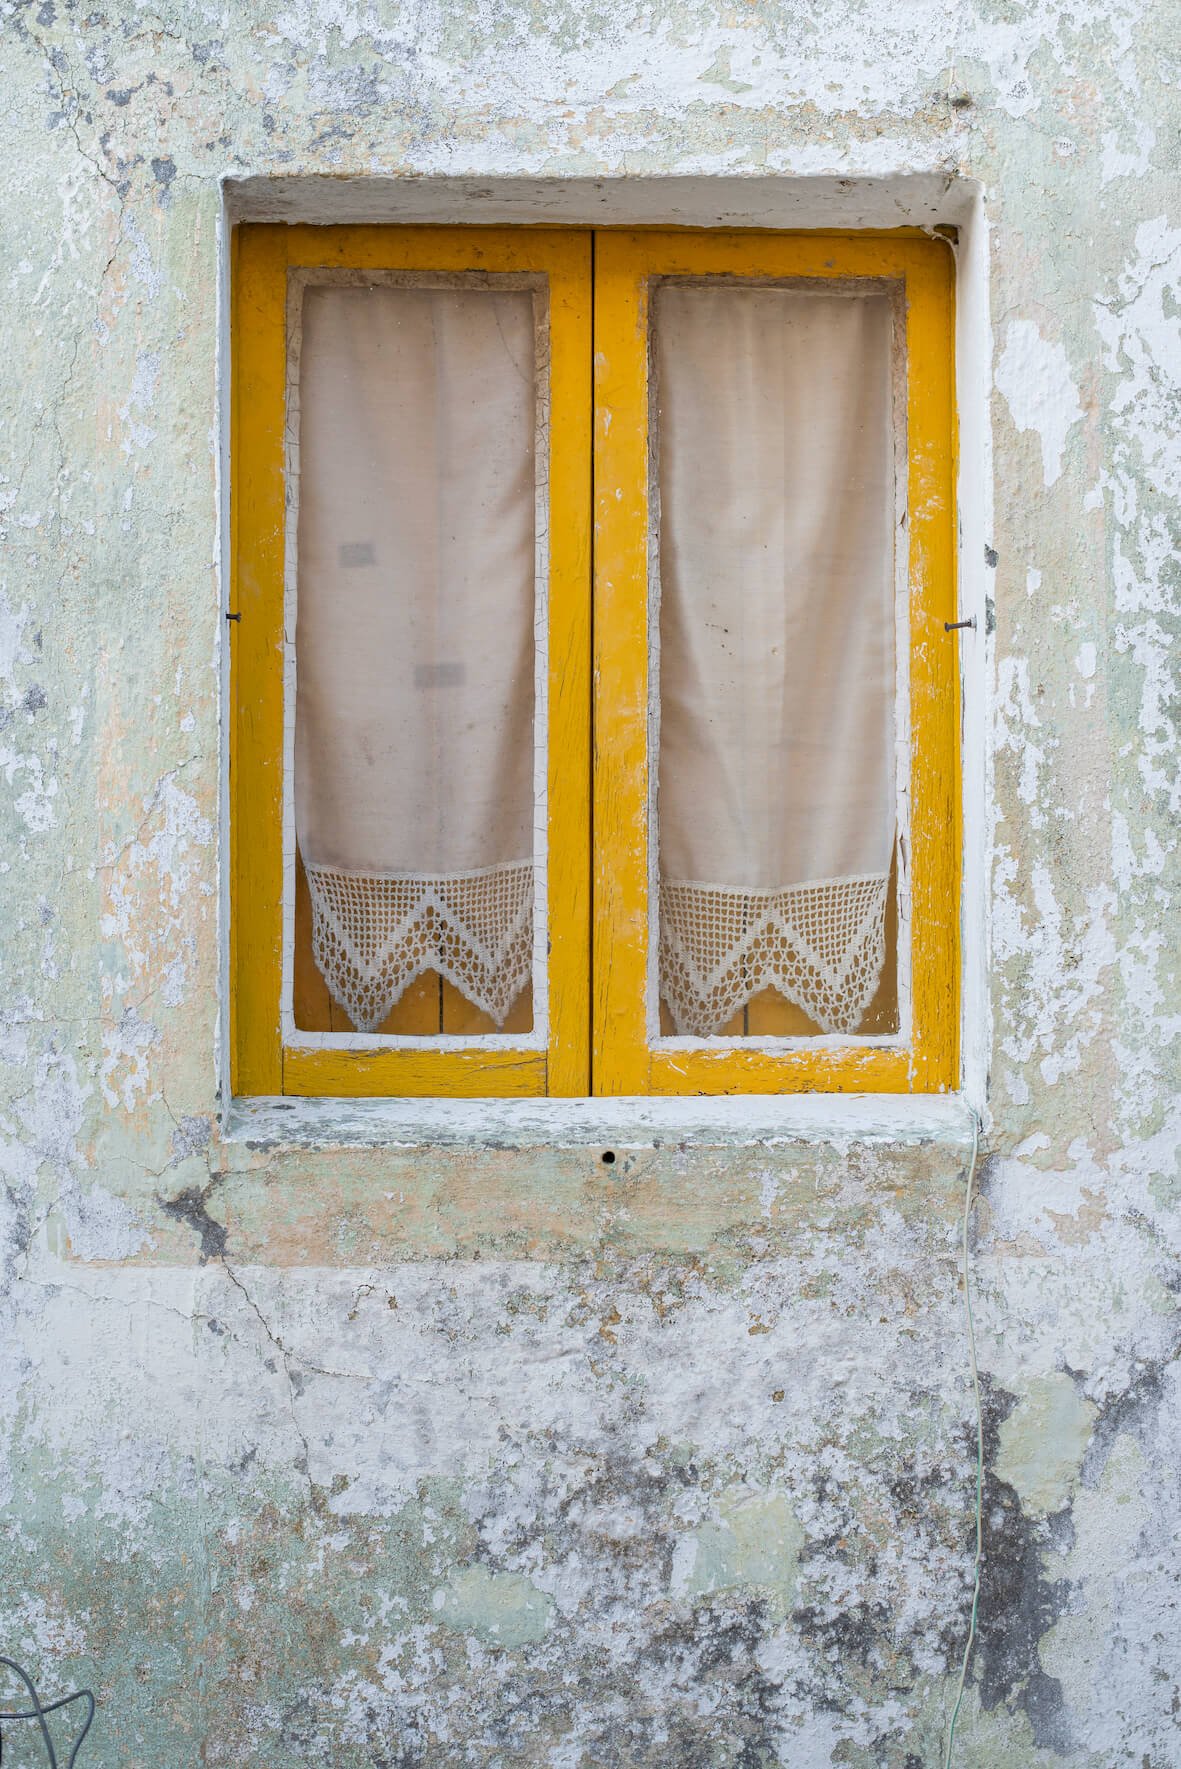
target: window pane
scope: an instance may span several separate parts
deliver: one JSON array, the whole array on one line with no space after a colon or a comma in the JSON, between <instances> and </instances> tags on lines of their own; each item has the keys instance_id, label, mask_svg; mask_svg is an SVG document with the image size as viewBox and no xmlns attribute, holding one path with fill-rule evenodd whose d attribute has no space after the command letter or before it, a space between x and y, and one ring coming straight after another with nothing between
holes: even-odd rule
<instances>
[{"instance_id":1,"label":"window pane","mask_svg":"<svg viewBox=\"0 0 1181 1769\"><path fill-rule=\"evenodd\" d=\"M898 1028L895 850L895 447L892 393L893 305L889 292L669 282L655 292L653 357L659 510L659 609L657 827L661 1032L752 1037L890 1032Z\"/></svg>"},{"instance_id":2,"label":"window pane","mask_svg":"<svg viewBox=\"0 0 1181 1769\"><path fill-rule=\"evenodd\" d=\"M304 290L298 368L298 488L295 749L295 1020L301 1029L455 1036L531 1029L534 877L535 472L534 315L528 289L314 283Z\"/></svg>"}]
</instances>

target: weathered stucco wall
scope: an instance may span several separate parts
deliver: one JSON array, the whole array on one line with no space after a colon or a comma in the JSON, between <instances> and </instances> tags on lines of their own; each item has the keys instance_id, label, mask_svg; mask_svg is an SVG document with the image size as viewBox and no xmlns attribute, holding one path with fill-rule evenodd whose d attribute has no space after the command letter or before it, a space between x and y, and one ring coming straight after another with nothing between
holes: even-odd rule
<instances>
[{"instance_id":1,"label":"weathered stucco wall","mask_svg":"<svg viewBox=\"0 0 1181 1769\"><path fill-rule=\"evenodd\" d=\"M0 1648L33 1666L46 1690L92 1682L101 1714L83 1760L102 1765L797 1765L940 1764L970 1594L975 1429L956 1265L968 1139L842 1135L742 1145L642 1138L608 1171L593 1141L473 1149L289 1148L224 1135L218 1121L220 733L219 318L222 175L619 176L932 173L979 180L988 216L992 486L977 435L972 500L993 512L984 672L989 781L988 1101L974 1254L989 1448L982 1617L957 1762L1163 1769L1180 1761L1176 1523L1179 1509L1176 732L1170 666L1181 540L1181 247L1174 8L1147 4L665 0L651 7L303 0L279 8L6 1L0 13L4 457L0 463L0 861L3 910L0 1388Z\"/></svg>"}]
</instances>

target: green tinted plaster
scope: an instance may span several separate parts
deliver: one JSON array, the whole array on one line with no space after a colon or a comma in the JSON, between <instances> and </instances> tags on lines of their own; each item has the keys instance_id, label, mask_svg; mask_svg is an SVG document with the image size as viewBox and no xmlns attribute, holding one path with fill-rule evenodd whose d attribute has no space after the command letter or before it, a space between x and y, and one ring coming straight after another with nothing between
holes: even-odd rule
<instances>
[{"instance_id":1,"label":"green tinted plaster","mask_svg":"<svg viewBox=\"0 0 1181 1769\"><path fill-rule=\"evenodd\" d=\"M722 1501L720 1521L707 1523L684 1542L674 1562L673 1583L677 1595L700 1596L723 1590L756 1587L769 1594L773 1613L782 1619L793 1607L798 1582L800 1553L805 1534L784 1496L775 1492L745 1498L733 1497Z\"/></svg>"},{"instance_id":2,"label":"green tinted plaster","mask_svg":"<svg viewBox=\"0 0 1181 1769\"><path fill-rule=\"evenodd\" d=\"M546 1635L554 1607L553 1599L518 1574L490 1572L485 1566L478 1564L457 1571L435 1595L434 1608L444 1624L455 1631L470 1634L489 1645L516 1647L538 1643Z\"/></svg>"},{"instance_id":3,"label":"green tinted plaster","mask_svg":"<svg viewBox=\"0 0 1181 1769\"><path fill-rule=\"evenodd\" d=\"M996 1465L998 1476L1016 1489L1026 1516L1045 1516L1066 1506L1074 1490L1096 1412L1095 1405L1079 1396L1073 1380L1062 1372L1031 1379L1021 1400L1000 1428L1000 1447Z\"/></svg>"}]
</instances>

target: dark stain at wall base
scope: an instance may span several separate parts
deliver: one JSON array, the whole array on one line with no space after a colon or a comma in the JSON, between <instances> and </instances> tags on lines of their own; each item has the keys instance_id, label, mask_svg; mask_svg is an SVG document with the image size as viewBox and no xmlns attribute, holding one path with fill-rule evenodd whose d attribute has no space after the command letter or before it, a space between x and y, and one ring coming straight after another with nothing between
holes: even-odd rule
<instances>
[{"instance_id":1,"label":"dark stain at wall base","mask_svg":"<svg viewBox=\"0 0 1181 1769\"><path fill-rule=\"evenodd\" d=\"M1068 1508L1045 1519L1027 1518L1014 1488L995 1475L1000 1427L1014 1406L1016 1397L981 1377L985 1430L984 1526L985 1551L981 1579L976 1670L982 1708L989 1710L1001 1705L1026 1713L1037 1746L1067 1756L1076 1748L1064 1707L1061 1682L1041 1669L1038 1643L1065 1610L1071 1588L1070 1581L1046 1579L1042 1560L1046 1549L1067 1545L1064 1533L1072 1534Z\"/></svg>"}]
</instances>

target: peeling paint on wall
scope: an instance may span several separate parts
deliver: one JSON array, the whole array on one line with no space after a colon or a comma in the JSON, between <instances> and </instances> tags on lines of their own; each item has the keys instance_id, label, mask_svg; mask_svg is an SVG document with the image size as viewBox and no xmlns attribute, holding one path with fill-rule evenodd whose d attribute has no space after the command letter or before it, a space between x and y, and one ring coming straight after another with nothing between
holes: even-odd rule
<instances>
[{"instance_id":1,"label":"peeling paint on wall","mask_svg":"<svg viewBox=\"0 0 1181 1769\"><path fill-rule=\"evenodd\" d=\"M220 806L219 339L221 177L330 180L468 178L494 202L500 177L611 180L812 175L853 191L863 179L976 180L988 213L992 470L986 646L990 850L989 1095L972 1256L987 1410L982 1623L959 1732L964 1765L1166 1769L1181 1759L1177 1662L1181 1147L1178 1089L1176 640L1181 543L1181 229L1176 186L1175 18L1154 0L1045 0L1020 8L774 0L734 12L697 0L625 8L297 0L275 12L13 0L0 11L5 375L0 393L0 878L4 923L0 1009L0 1650L29 1662L43 1691L90 1682L100 1697L90 1764L333 1765L924 1769L941 1763L970 1601L975 1436L956 1259L967 1155L962 1133L754 1139L638 1136L609 1173L581 1141L398 1147L225 1134L217 1090Z\"/></svg>"},{"instance_id":2,"label":"peeling paint on wall","mask_svg":"<svg viewBox=\"0 0 1181 1769\"><path fill-rule=\"evenodd\" d=\"M1033 321L1015 319L1007 328L1006 340L997 365L996 382L1018 431L1035 431L1040 443L1045 487L1049 490L1061 476L1066 445L1072 428L1084 415L1063 345L1044 340Z\"/></svg>"}]
</instances>

